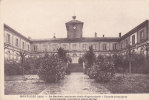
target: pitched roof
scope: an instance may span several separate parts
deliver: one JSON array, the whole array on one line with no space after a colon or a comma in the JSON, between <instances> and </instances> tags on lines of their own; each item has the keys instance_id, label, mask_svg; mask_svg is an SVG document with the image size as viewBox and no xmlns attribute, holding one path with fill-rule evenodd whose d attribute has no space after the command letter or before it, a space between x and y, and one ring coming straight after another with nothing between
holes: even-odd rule
<instances>
[{"instance_id":1,"label":"pitched roof","mask_svg":"<svg viewBox=\"0 0 149 100\"><path fill-rule=\"evenodd\" d=\"M83 23L83 22L76 20L72 20L68 22L65 24L77 23Z\"/></svg>"},{"instance_id":2,"label":"pitched roof","mask_svg":"<svg viewBox=\"0 0 149 100\"><path fill-rule=\"evenodd\" d=\"M122 40L126 38L138 31L138 29L142 28L143 27L149 23L149 20L146 20L134 28L132 29L121 37L121 41Z\"/></svg>"},{"instance_id":3,"label":"pitched roof","mask_svg":"<svg viewBox=\"0 0 149 100\"><path fill-rule=\"evenodd\" d=\"M31 40L20 33L15 30L9 26L5 24L4 25L4 30L9 29L7 30L11 31L18 36L30 42L31 42Z\"/></svg>"}]
</instances>

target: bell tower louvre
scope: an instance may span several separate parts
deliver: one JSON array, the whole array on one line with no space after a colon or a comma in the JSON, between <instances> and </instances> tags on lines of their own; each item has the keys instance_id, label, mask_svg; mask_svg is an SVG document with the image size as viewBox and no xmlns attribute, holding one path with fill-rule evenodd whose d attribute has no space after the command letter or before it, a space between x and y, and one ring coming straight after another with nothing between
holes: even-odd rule
<instances>
[{"instance_id":1,"label":"bell tower louvre","mask_svg":"<svg viewBox=\"0 0 149 100\"><path fill-rule=\"evenodd\" d=\"M83 26L83 22L76 20L76 16L72 16L73 20L70 21L66 23L67 34L67 38L70 39L78 38L82 38L83 30L82 32Z\"/></svg>"}]
</instances>

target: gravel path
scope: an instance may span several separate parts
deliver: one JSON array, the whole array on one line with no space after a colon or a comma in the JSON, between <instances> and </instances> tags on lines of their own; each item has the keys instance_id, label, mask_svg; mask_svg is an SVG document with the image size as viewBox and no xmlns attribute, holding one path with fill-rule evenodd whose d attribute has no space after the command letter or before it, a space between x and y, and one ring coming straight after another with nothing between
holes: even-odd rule
<instances>
[{"instance_id":1,"label":"gravel path","mask_svg":"<svg viewBox=\"0 0 149 100\"><path fill-rule=\"evenodd\" d=\"M71 73L71 74L66 76L65 79L60 81L61 82L49 84L49 86L46 86L48 87L39 94L42 94L46 95L51 94L101 94L110 93L110 91L108 90L99 83L95 82L93 79L89 79L88 76L82 73Z\"/></svg>"}]
</instances>

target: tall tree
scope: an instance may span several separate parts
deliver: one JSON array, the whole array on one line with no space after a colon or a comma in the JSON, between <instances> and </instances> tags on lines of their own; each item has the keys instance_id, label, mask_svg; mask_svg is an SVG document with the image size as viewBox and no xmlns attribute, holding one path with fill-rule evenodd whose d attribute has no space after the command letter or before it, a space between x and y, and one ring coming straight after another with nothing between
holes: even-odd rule
<instances>
[{"instance_id":1,"label":"tall tree","mask_svg":"<svg viewBox=\"0 0 149 100\"><path fill-rule=\"evenodd\" d=\"M89 52L88 50L85 54L85 59L87 63L88 67L87 65L88 68L92 67L95 61L96 61L96 57L94 53L94 51L92 46L93 45L89 46Z\"/></svg>"},{"instance_id":2,"label":"tall tree","mask_svg":"<svg viewBox=\"0 0 149 100\"><path fill-rule=\"evenodd\" d=\"M66 64L68 62L67 55L66 56L66 52L63 48L59 47L61 48L58 48L58 53L57 53L59 58L65 62Z\"/></svg>"},{"instance_id":3,"label":"tall tree","mask_svg":"<svg viewBox=\"0 0 149 100\"><path fill-rule=\"evenodd\" d=\"M24 76L24 71L25 67L24 69L25 56L27 55L25 51L24 50L20 50L19 53L16 54L19 55L21 59L20 60L22 61L20 61L22 69L22 73Z\"/></svg>"}]
</instances>

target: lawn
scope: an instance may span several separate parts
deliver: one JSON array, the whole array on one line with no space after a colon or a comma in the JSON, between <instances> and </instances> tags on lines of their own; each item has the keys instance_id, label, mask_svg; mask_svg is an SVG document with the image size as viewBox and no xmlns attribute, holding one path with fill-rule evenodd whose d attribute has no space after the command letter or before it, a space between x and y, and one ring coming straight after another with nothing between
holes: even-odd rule
<instances>
[{"instance_id":1,"label":"lawn","mask_svg":"<svg viewBox=\"0 0 149 100\"><path fill-rule=\"evenodd\" d=\"M123 74L116 74L115 76L110 82L106 83L102 83L102 85L111 91L111 93L118 93L116 94L121 93L149 93L149 74L124 74L124 77Z\"/></svg>"},{"instance_id":2,"label":"lawn","mask_svg":"<svg viewBox=\"0 0 149 100\"><path fill-rule=\"evenodd\" d=\"M115 94L122 93L149 93L149 74L125 74L123 77L123 74L116 74L114 78L109 82L105 83L99 83L99 85L101 85L108 89L110 92ZM8 95L16 95L27 94L31 95L35 94L35 95L40 93L47 88L50 84L44 82L39 79L39 77L37 77L37 75L26 76L24 77L20 75L21 76L9 76L5 77L5 94Z\"/></svg>"},{"instance_id":3,"label":"lawn","mask_svg":"<svg viewBox=\"0 0 149 100\"><path fill-rule=\"evenodd\" d=\"M18 95L25 94L31 95L35 94L38 94L42 91L47 88L47 84L38 79L37 79L36 75L28 76L24 76L24 77L20 75L17 75L13 76L6 76L5 79L5 94L8 95L16 95L20 94Z\"/></svg>"}]
</instances>

